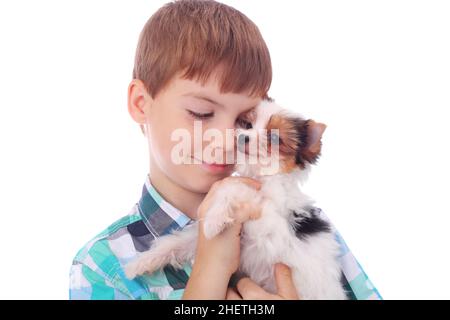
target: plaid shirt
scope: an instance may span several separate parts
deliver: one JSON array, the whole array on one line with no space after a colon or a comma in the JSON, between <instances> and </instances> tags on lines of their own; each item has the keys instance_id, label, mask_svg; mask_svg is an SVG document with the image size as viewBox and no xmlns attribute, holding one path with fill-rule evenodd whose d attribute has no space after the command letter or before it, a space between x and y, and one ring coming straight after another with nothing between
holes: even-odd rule
<instances>
[{"instance_id":1,"label":"plaid shirt","mask_svg":"<svg viewBox=\"0 0 450 320\"><path fill-rule=\"evenodd\" d=\"M149 249L153 239L168 234L174 230L181 230L185 226L194 221L164 200L151 184L148 175L143 188L141 198L128 215L118 220L85 245L78 253L74 259L70 272L70 299L181 299L183 292L191 271L191 265L187 264L181 269L177 270L169 266L150 275L142 275L130 281L125 275L124 265L136 258L138 254ZM381 299L379 293L372 284L336 229L335 235L341 247L340 260L342 268L342 281L347 290L349 299ZM324 218L329 221L320 208L313 208Z\"/></svg>"}]
</instances>

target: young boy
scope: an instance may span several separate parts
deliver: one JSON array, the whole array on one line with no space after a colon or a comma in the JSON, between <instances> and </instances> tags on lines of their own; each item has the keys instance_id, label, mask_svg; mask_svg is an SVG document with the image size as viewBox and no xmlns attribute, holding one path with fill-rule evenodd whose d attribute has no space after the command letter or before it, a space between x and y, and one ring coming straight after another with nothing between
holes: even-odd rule
<instances>
[{"instance_id":1,"label":"young boy","mask_svg":"<svg viewBox=\"0 0 450 320\"><path fill-rule=\"evenodd\" d=\"M150 169L144 185L141 197L129 214L113 224L88 243L76 255L71 270L70 299L302 299L296 293L288 266L276 264L275 271L278 293L270 294L247 278L240 279L235 287L229 288L230 279L239 264L239 235L241 224L237 223L209 241L199 232L195 263L178 270L169 266L157 272L130 280L125 276L124 267L140 253L149 249L154 239L184 227L204 214L215 192L232 179L239 179L256 189L260 187L258 181L230 176L234 166L221 163L175 164L170 156L177 141L171 140L171 134L178 129L185 129L193 135L194 121L202 121L202 130L214 128L225 134L225 130L237 128L245 114L253 109L267 95L272 79L271 63L268 49L256 25L240 12L216 1L182 0L164 5L149 19L140 36L136 54L133 78L128 89L128 110L133 120L139 124L148 141L150 153ZM376 299L380 297L339 235L335 234L341 245L342 279L352 299ZM244 203L237 209L242 217L250 216L259 208L251 208ZM217 151L225 156L235 148L232 143Z\"/></svg>"}]
</instances>

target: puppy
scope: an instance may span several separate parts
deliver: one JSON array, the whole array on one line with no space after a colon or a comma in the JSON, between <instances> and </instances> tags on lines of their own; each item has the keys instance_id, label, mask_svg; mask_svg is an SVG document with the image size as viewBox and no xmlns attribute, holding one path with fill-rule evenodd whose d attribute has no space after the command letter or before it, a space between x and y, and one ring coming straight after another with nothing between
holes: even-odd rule
<instances>
[{"instance_id":1,"label":"puppy","mask_svg":"<svg viewBox=\"0 0 450 320\"><path fill-rule=\"evenodd\" d=\"M320 211L313 206L314 201L300 190L300 185L306 181L312 165L316 163L321 153L321 137L327 125L310 120L284 110L272 100L265 100L252 112L247 114L237 132L237 153L236 174L253 178L261 181L263 187L258 191L238 181L231 179L221 187L204 218L203 231L207 238L211 238L218 234L237 219L235 207L240 203L245 202L261 208L260 216L244 223L241 235L241 251L239 272L248 276L264 289L272 293L276 293L276 285L274 277L274 264L280 262L289 266L292 271L293 280L299 296L303 299L346 299L346 294L341 283L341 270L338 262L339 246L335 239L331 225L320 215ZM183 230L155 239L151 248L126 267L126 273L129 278L133 278L146 272L151 273L169 264L177 268L188 262L193 263L198 232L198 221L186 226Z\"/></svg>"}]
</instances>

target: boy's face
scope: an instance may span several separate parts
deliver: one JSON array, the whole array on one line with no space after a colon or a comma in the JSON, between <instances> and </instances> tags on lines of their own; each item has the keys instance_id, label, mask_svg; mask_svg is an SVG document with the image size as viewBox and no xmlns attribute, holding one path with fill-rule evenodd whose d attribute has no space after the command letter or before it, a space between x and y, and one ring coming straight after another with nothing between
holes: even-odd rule
<instances>
[{"instance_id":1,"label":"boy's face","mask_svg":"<svg viewBox=\"0 0 450 320\"><path fill-rule=\"evenodd\" d=\"M214 182L222 179L231 174L234 168L233 164L223 165L215 165L214 163L224 164L234 157L235 143L234 135L230 140L230 132L226 133L226 129L236 129L246 124L245 120L247 115L261 102L261 98L252 97L246 94L226 93L220 93L219 84L216 80L214 72L204 86L195 80L186 80L177 75L154 99L147 95L142 103L150 151L150 166L151 176L163 177L191 192L206 193ZM174 147L180 147L180 137L173 139L174 132L188 133L190 137L188 153L184 152L183 156L190 159L191 164L177 164L174 160ZM203 133L213 128L219 131L224 140L219 143L204 140ZM201 135L194 136L194 125L197 126L195 130L198 134L201 123ZM212 154L215 159L205 158L205 154ZM194 146L194 140L198 142L200 136L200 141L195 150Z\"/></svg>"}]
</instances>

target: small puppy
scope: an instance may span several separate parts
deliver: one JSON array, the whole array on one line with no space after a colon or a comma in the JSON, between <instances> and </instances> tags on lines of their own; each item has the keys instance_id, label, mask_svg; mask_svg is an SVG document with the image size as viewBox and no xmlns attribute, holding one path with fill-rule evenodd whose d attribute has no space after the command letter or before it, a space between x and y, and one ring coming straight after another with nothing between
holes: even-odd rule
<instances>
[{"instance_id":1,"label":"small puppy","mask_svg":"<svg viewBox=\"0 0 450 320\"><path fill-rule=\"evenodd\" d=\"M235 207L240 203L245 202L261 208L260 216L247 221L243 225L241 236L241 251L239 272L248 276L264 289L272 293L276 293L276 285L274 277L274 264L280 262L289 265L298 294L302 299L346 299L346 294L341 283L341 270L338 262L339 246L335 239L331 226L320 214L313 205L314 201L300 190L299 183L303 184L306 180L312 165L316 163L321 153L321 138L326 126L311 120L306 120L281 108L272 100L264 100L255 110L247 115L237 136L237 158L236 171L238 175L250 177L261 181L263 187L258 191L238 181L230 179L221 188L204 218L203 231L207 238L212 238L237 219ZM198 221L186 226L183 230L155 239L150 250L143 254L127 266L126 273L129 278L133 278L146 272L151 273L169 264L178 268L188 262L193 263L198 232Z\"/></svg>"}]
</instances>

